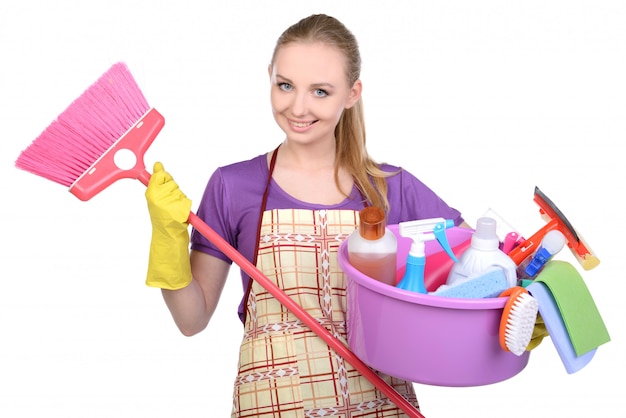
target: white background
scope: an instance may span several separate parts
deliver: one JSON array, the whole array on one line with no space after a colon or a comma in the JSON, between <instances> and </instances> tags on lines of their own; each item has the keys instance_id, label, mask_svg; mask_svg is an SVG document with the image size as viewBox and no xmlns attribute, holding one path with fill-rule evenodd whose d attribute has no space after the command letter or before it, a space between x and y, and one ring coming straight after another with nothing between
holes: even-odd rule
<instances>
[{"instance_id":1,"label":"white background","mask_svg":"<svg viewBox=\"0 0 626 418\"><path fill-rule=\"evenodd\" d=\"M80 202L64 187L13 167L16 157L64 109L116 61L126 61L150 103L166 117L166 126L146 155L146 166L162 160L187 195L198 202L210 173L219 165L253 157L274 147L283 139L270 114L267 67L276 39L285 27L312 13L323 12L340 18L359 38L364 63L362 75L370 152L376 159L405 166L461 211L471 224L490 207L527 237L544 225L532 196L536 184L555 202L602 260L598 268L582 273L613 339L599 348L593 361L580 372L568 376L549 339L532 354L524 372L502 383L475 388L416 387L425 417L626 417L623 405L624 353L624 214L626 78L626 3L619 1L348 1L86 1L2 0L0 7L0 238L0 417L227 417L241 331L235 311L242 292L235 267L215 316L207 330L189 339L178 333L157 290L144 286L150 227L141 183L121 180L88 202ZM558 256L581 268L566 249Z\"/></svg>"}]
</instances>

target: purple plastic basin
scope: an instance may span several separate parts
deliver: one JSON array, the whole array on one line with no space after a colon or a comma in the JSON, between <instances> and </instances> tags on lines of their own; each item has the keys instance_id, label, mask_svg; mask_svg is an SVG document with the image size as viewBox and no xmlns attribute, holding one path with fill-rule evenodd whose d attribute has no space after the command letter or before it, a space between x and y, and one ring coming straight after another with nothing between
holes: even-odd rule
<instances>
[{"instance_id":1,"label":"purple plastic basin","mask_svg":"<svg viewBox=\"0 0 626 418\"><path fill-rule=\"evenodd\" d=\"M348 262L347 240L341 245L338 258L340 266L347 276L347 327L350 349L367 365L381 372L413 382L431 385L457 387L486 385L505 380L514 376L524 369L528 362L530 351L518 356L501 349L499 342L499 324L507 298L466 299L440 297L403 290L377 281L359 272ZM389 225L398 238L398 272L403 272L411 243L410 239L399 236L397 225ZM453 248L468 243L471 237L472 230L455 227L447 230L448 241ZM426 258L427 274L429 259L440 259L442 249L436 241L428 241L426 245Z\"/></svg>"}]
</instances>

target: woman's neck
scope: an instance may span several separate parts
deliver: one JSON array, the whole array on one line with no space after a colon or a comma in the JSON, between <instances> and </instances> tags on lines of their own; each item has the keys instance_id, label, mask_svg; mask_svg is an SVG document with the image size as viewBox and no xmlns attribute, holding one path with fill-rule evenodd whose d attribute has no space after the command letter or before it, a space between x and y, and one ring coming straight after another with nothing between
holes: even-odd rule
<instances>
[{"instance_id":1,"label":"woman's neck","mask_svg":"<svg viewBox=\"0 0 626 418\"><path fill-rule=\"evenodd\" d=\"M337 186L335 179L335 152L334 148L311 147L291 144L286 140L275 152L277 152L276 163L273 174L274 181L287 193L297 199L305 202L329 205L341 203L352 190L353 182L352 177L339 169L339 180L340 190ZM268 153L268 163L272 154Z\"/></svg>"},{"instance_id":2,"label":"woman's neck","mask_svg":"<svg viewBox=\"0 0 626 418\"><path fill-rule=\"evenodd\" d=\"M299 144L285 140L280 147L279 155L277 161L281 166L299 168L305 170L312 170L316 171L330 168L334 171L336 150L334 140L330 142L311 144Z\"/></svg>"}]
</instances>

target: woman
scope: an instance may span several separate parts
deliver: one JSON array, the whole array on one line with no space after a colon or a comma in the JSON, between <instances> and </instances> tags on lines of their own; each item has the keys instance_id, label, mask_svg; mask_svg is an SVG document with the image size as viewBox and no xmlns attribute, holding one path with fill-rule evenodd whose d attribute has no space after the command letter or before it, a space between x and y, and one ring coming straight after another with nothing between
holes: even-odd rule
<instances>
[{"instance_id":1,"label":"woman","mask_svg":"<svg viewBox=\"0 0 626 418\"><path fill-rule=\"evenodd\" d=\"M389 225L409 220L437 217L453 219L456 225L464 224L461 215L416 178L401 168L375 162L366 151L360 76L361 61L356 39L340 21L325 15L312 15L289 27L278 39L268 71L271 84L271 106L276 123L285 133L285 138L277 148L267 154L217 169L209 180L197 214L310 314L341 340L346 342L345 313L345 278L337 263L339 243L357 227L359 211L368 204L385 209ZM238 310L245 329L233 399L233 417L277 417L332 416L401 417L403 413L354 368L334 353L332 349L257 283L242 272L244 295ZM157 162L146 193L153 229L147 284L162 288L165 301L182 334L192 335L204 329L213 315L232 261L195 230L191 234L191 256L188 252L189 237L186 222L191 204L161 164ZM386 381L413 404L418 406L412 383L384 375Z\"/></svg>"}]
</instances>

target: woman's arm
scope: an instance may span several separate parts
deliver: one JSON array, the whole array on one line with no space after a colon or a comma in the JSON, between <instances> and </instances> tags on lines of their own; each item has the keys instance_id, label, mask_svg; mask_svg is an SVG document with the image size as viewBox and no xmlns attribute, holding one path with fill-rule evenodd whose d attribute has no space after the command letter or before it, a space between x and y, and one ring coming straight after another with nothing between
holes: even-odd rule
<instances>
[{"instance_id":1,"label":"woman's arm","mask_svg":"<svg viewBox=\"0 0 626 418\"><path fill-rule=\"evenodd\" d=\"M177 290L162 289L163 297L177 326L183 335L192 336L205 329L209 322L216 308L228 275L230 264L214 256L198 251L191 251L190 260L193 279L188 286Z\"/></svg>"}]
</instances>

